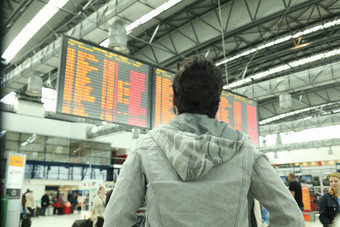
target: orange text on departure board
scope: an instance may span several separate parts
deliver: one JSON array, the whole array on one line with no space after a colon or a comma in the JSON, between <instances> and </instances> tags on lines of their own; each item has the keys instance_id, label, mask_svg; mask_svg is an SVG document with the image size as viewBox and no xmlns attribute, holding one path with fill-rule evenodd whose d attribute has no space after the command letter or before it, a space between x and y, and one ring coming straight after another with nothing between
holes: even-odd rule
<instances>
[{"instance_id":1,"label":"orange text on departure board","mask_svg":"<svg viewBox=\"0 0 340 227\"><path fill-rule=\"evenodd\" d=\"M229 112L228 108L229 108L233 107L229 104L229 102L227 98L222 96L220 99L220 102L219 109L216 115L216 119L219 121L224 121L222 122L230 123L229 116Z\"/></svg>"},{"instance_id":2,"label":"orange text on departure board","mask_svg":"<svg viewBox=\"0 0 340 227\"><path fill-rule=\"evenodd\" d=\"M124 104L129 105L129 97L130 87L129 89L130 84L129 82L125 82L120 80L118 80L118 91L117 102L120 103Z\"/></svg>"},{"instance_id":3,"label":"orange text on departure board","mask_svg":"<svg viewBox=\"0 0 340 227\"><path fill-rule=\"evenodd\" d=\"M92 47L72 39L69 39L67 48L64 77L62 94L63 100L61 108L62 113L71 114L84 117L98 118L102 120L123 123L143 127L147 127L147 109L144 104L148 101L146 96L147 88L145 84L147 81L147 76L143 73L131 70L127 70L125 66L147 71L141 62L130 61L127 57L118 55L96 47ZM119 64L123 64L123 68L118 71ZM118 80L118 74L122 79Z\"/></svg>"},{"instance_id":4,"label":"orange text on departure board","mask_svg":"<svg viewBox=\"0 0 340 227\"><path fill-rule=\"evenodd\" d=\"M93 54L86 53L82 51L78 51L77 67L76 74L75 86L74 99L74 105L73 114L85 117L89 116L87 115L89 114L85 113L85 108L82 102L83 101L94 103L95 101L95 97L91 96L90 93L91 92L93 88L89 86L86 86L86 84L90 84L90 77L85 76L90 72L93 71L98 71L98 68L94 67L89 64L89 62L98 62L98 61Z\"/></svg>"},{"instance_id":5,"label":"orange text on departure board","mask_svg":"<svg viewBox=\"0 0 340 227\"><path fill-rule=\"evenodd\" d=\"M154 127L158 126L158 125L167 123L171 120L175 118L175 113L174 115L172 111L173 105L172 94L173 96L172 84L171 80L166 78L162 78L161 76L156 76L156 84L155 105L155 120Z\"/></svg>"},{"instance_id":6,"label":"orange text on departure board","mask_svg":"<svg viewBox=\"0 0 340 227\"><path fill-rule=\"evenodd\" d=\"M64 90L63 93L63 101L62 112L65 113L70 114L71 112L71 105L73 90L73 81L74 71L75 51L76 53L75 49L68 47L67 50L67 54L65 70Z\"/></svg>"},{"instance_id":7,"label":"orange text on departure board","mask_svg":"<svg viewBox=\"0 0 340 227\"><path fill-rule=\"evenodd\" d=\"M116 116L114 112L114 88L115 80L118 76L118 63L104 59L103 79L102 88L101 112L100 118L101 120L110 121L114 121L116 120Z\"/></svg>"}]
</instances>

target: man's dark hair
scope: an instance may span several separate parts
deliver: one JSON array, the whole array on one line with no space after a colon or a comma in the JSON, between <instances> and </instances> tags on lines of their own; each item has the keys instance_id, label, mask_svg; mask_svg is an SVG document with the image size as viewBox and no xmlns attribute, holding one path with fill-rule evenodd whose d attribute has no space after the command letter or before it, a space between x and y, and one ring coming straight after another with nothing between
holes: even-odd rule
<instances>
[{"instance_id":1,"label":"man's dark hair","mask_svg":"<svg viewBox=\"0 0 340 227\"><path fill-rule=\"evenodd\" d=\"M180 66L179 71L175 75L173 83L173 91L176 97L175 104L178 110L178 114L189 113L205 114L214 119L219 107L219 103L223 85L223 81L221 73L215 63L204 57L196 56L191 59L186 61Z\"/></svg>"}]
</instances>

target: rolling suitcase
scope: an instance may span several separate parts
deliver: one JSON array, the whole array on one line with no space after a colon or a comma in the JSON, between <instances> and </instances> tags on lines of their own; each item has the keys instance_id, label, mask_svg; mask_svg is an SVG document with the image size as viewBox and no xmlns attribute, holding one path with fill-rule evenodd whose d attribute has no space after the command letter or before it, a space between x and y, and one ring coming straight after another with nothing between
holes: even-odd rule
<instances>
[{"instance_id":1,"label":"rolling suitcase","mask_svg":"<svg viewBox=\"0 0 340 227\"><path fill-rule=\"evenodd\" d=\"M21 227L30 227L32 222L31 223L30 217L26 216L28 215L23 215L23 217L21 223Z\"/></svg>"},{"instance_id":2,"label":"rolling suitcase","mask_svg":"<svg viewBox=\"0 0 340 227\"><path fill-rule=\"evenodd\" d=\"M92 220L88 219L83 220L83 219L81 220L77 220L73 223L72 227L92 227Z\"/></svg>"},{"instance_id":3,"label":"rolling suitcase","mask_svg":"<svg viewBox=\"0 0 340 227\"><path fill-rule=\"evenodd\" d=\"M34 217L39 217L39 216L41 213L41 208L40 207L36 207L34 210Z\"/></svg>"}]
</instances>

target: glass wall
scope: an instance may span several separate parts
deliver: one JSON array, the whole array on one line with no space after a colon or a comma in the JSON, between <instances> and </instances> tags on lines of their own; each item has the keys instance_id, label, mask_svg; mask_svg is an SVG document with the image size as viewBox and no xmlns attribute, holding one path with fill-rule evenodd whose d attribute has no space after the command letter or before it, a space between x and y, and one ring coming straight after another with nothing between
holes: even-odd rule
<instances>
[{"instance_id":1,"label":"glass wall","mask_svg":"<svg viewBox=\"0 0 340 227\"><path fill-rule=\"evenodd\" d=\"M11 132L7 132L4 136L4 153L6 158L9 152L21 153L26 155L27 162L26 165L25 178L49 179L70 180L97 179L107 180L107 172L110 168L111 164L111 145L107 143L103 143L90 141L85 141L31 134Z\"/></svg>"},{"instance_id":2,"label":"glass wall","mask_svg":"<svg viewBox=\"0 0 340 227\"><path fill-rule=\"evenodd\" d=\"M106 180L110 181L113 180L113 175L109 176L112 171L110 166L96 165L77 164L67 163L50 162L40 161L35 161L29 160L26 162L25 177L27 179L39 179L62 180L84 180L91 179L102 180Z\"/></svg>"},{"instance_id":3,"label":"glass wall","mask_svg":"<svg viewBox=\"0 0 340 227\"><path fill-rule=\"evenodd\" d=\"M70 163L105 165L109 166L111 163L111 144L88 141L73 140L69 139L31 134L8 132L5 135L5 158L9 152L13 152L26 154L27 160L55 162Z\"/></svg>"}]
</instances>

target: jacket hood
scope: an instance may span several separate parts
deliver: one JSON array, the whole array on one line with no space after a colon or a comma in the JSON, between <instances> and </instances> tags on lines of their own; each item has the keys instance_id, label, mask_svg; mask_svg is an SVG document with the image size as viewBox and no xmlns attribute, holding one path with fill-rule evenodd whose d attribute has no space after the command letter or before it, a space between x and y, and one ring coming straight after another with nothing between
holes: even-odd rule
<instances>
[{"instance_id":1,"label":"jacket hood","mask_svg":"<svg viewBox=\"0 0 340 227\"><path fill-rule=\"evenodd\" d=\"M183 181L191 181L201 176L205 175L222 163L228 162L242 146L244 137L242 133L229 127L226 123L217 121L215 118L210 118L206 115L194 114L189 114L185 113L177 117L168 124L160 126L150 131L150 134L160 148Z\"/></svg>"}]
</instances>

